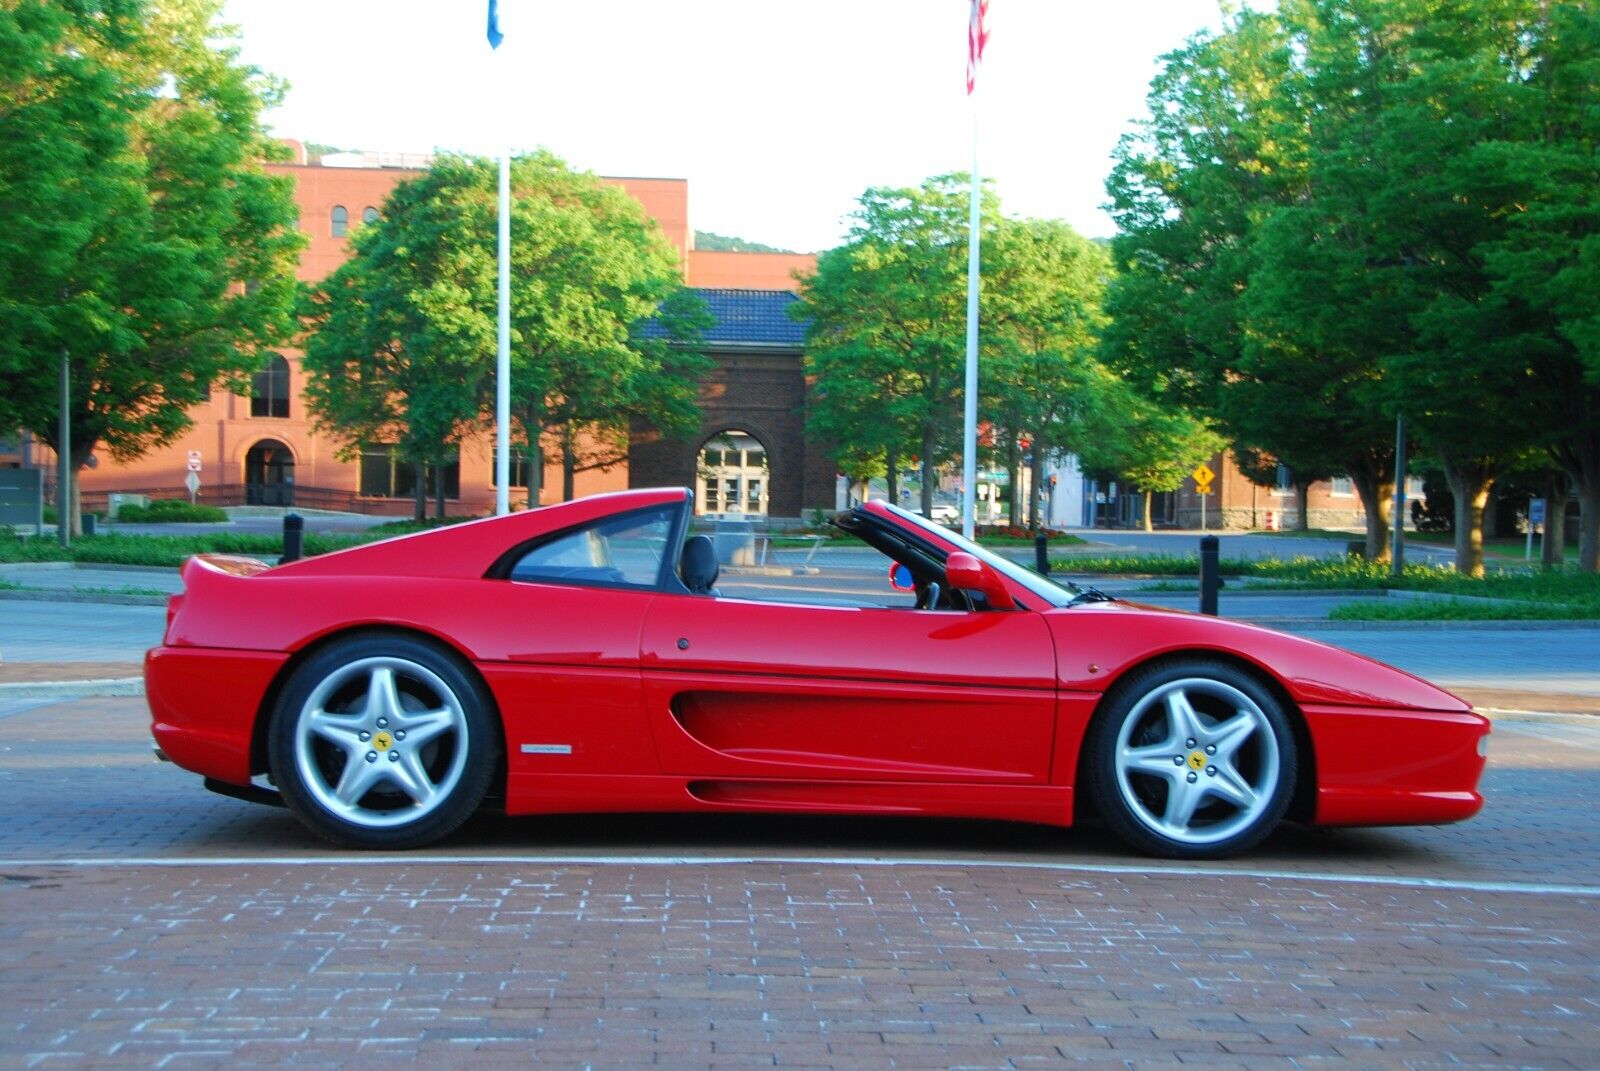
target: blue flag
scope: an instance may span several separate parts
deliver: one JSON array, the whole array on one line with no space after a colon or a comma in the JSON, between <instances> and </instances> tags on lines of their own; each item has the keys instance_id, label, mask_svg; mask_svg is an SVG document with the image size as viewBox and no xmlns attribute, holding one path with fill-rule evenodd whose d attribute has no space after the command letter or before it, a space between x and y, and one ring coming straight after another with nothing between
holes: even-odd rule
<instances>
[{"instance_id":1,"label":"blue flag","mask_svg":"<svg viewBox=\"0 0 1600 1071\"><path fill-rule=\"evenodd\" d=\"M488 5L487 38L492 48L498 48L502 42L504 36L501 30L500 23L499 0L489 0Z\"/></svg>"}]
</instances>

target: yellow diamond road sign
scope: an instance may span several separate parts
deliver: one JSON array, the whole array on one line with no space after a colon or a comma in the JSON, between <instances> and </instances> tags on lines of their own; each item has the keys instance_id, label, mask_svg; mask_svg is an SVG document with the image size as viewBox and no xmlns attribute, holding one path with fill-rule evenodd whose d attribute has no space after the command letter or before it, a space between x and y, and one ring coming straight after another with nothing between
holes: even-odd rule
<instances>
[{"instance_id":1,"label":"yellow diamond road sign","mask_svg":"<svg viewBox=\"0 0 1600 1071\"><path fill-rule=\"evenodd\" d=\"M1205 463L1201 463L1193 470L1191 474L1197 485L1207 485L1211 483L1215 476L1214 471L1208 467Z\"/></svg>"}]
</instances>

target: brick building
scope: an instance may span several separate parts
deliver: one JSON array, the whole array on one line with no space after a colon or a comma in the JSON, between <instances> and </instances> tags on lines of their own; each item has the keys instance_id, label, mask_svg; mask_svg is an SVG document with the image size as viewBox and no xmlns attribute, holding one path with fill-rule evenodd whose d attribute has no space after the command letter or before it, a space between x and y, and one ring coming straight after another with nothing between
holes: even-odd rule
<instances>
[{"instance_id":1,"label":"brick building","mask_svg":"<svg viewBox=\"0 0 1600 1071\"><path fill-rule=\"evenodd\" d=\"M723 442L732 433L743 445L733 477L740 510L798 517L803 509L833 505L833 468L824 451L803 439L805 383L801 361L802 331L782 313L794 299L795 274L814 267L814 255L704 251L694 249L686 179L621 177L601 180L619 186L641 203L679 255L687 283L705 297L717 318L706 349L716 365L702 387L703 429L688 443L641 441L622 466L576 474L576 495L633 486L697 484L706 503L707 480L696 469L708 442L719 463L729 456ZM414 475L379 444L342 459L333 440L317 433L304 401L305 381L297 350L286 348L268 357L247 396L220 389L189 412L194 424L176 443L123 465L101 453L79 476L86 509L102 509L112 491L180 497L191 457L200 460L201 500L222 505L259 504L403 514L411 511ZM270 172L293 178L301 230L310 238L297 270L300 280L316 283L346 259L353 229L377 219L390 189L428 165L427 156L346 152L311 163L298 143L290 143L298 155L293 163L267 165ZM491 432L468 439L444 474L448 511L460 514L485 513L494 508L493 437ZM544 479L537 480L524 461L513 468L513 501L543 503L560 498L559 454L547 443ZM32 449L35 464L50 464L50 450ZM720 464L710 487L723 492Z\"/></svg>"}]
</instances>

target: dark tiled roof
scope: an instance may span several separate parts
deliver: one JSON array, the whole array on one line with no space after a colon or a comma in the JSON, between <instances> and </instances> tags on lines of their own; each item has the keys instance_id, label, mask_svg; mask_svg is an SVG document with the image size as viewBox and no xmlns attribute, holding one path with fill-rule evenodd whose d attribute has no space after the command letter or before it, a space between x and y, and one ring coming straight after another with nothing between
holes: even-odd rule
<instances>
[{"instance_id":1,"label":"dark tiled roof","mask_svg":"<svg viewBox=\"0 0 1600 1071\"><path fill-rule=\"evenodd\" d=\"M747 343L801 347L805 341L806 322L791 319L787 310L798 298L794 293L785 291L721 288L695 288L693 292L707 303L716 322L705 334L705 342L714 345L732 345Z\"/></svg>"}]
</instances>

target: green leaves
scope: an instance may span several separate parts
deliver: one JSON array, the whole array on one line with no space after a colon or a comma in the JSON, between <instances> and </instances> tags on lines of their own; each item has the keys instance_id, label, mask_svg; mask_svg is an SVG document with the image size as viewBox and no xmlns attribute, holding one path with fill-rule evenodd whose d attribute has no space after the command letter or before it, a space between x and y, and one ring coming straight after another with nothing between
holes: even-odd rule
<instances>
[{"instance_id":1,"label":"green leaves","mask_svg":"<svg viewBox=\"0 0 1600 1071\"><path fill-rule=\"evenodd\" d=\"M58 420L57 363L65 345L73 368L72 457L77 466L101 443L121 460L171 441L190 425L186 409L206 396L213 382L252 371L262 349L290 336L295 258L304 240L293 229L295 210L288 185L265 174L260 163L276 151L258 123L264 88L255 72L236 63L213 0L88 0L72 4L18 0L0 8L0 174L0 368L9 389L0 393L0 424L26 426L53 447Z\"/></svg>"},{"instance_id":2,"label":"green leaves","mask_svg":"<svg viewBox=\"0 0 1600 1071\"><path fill-rule=\"evenodd\" d=\"M571 473L624 461L632 424L680 435L698 426L697 382L706 364L692 349L708 322L704 304L683 288L675 255L632 197L541 152L512 161L511 328L513 412L523 441L536 451L547 433L557 441L567 474L566 498L571 496ZM330 275L311 297L305 364L313 376L307 390L320 426L352 452L364 442L393 442L412 460L428 461L481 427L493 409L497 330L497 172L493 161L445 155L426 174L395 187L379 222L356 232L354 257Z\"/></svg>"}]
</instances>

